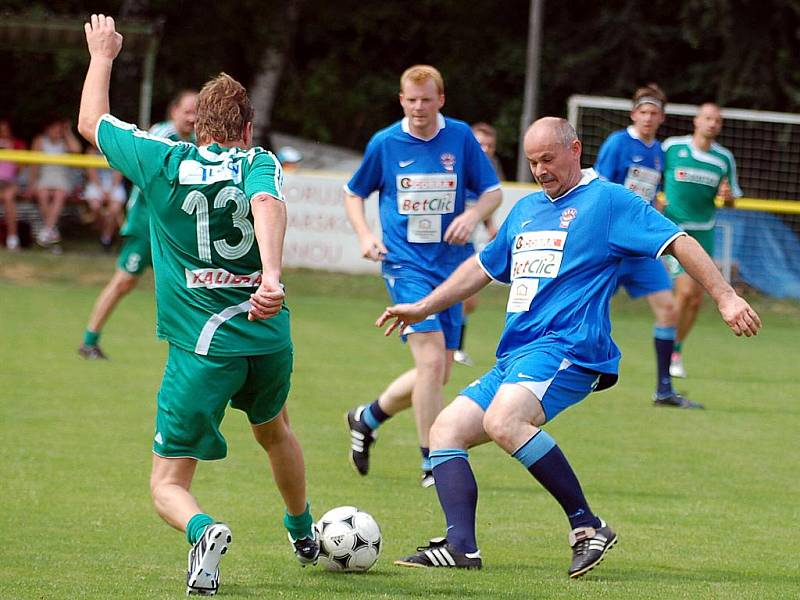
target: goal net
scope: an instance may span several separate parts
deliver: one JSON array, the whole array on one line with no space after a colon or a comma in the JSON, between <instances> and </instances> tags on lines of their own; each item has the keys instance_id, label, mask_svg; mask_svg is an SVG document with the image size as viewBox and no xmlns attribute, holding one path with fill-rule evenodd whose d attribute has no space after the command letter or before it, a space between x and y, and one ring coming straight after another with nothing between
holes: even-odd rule
<instances>
[{"instance_id":1,"label":"goal net","mask_svg":"<svg viewBox=\"0 0 800 600\"><path fill-rule=\"evenodd\" d=\"M733 152L737 167L737 178L745 196L737 202L737 209L719 211L717 231L716 259L730 280L749 284L771 295L800 298L800 210L800 115L796 114L736 109L722 109L724 124L718 142ZM594 96L574 95L568 100L568 117L583 143L583 167L594 165L601 144L609 134L629 126L632 103L629 99ZM666 118L658 133L659 138L691 134L693 127L692 121L698 109L696 105L667 103Z\"/></svg>"}]
</instances>

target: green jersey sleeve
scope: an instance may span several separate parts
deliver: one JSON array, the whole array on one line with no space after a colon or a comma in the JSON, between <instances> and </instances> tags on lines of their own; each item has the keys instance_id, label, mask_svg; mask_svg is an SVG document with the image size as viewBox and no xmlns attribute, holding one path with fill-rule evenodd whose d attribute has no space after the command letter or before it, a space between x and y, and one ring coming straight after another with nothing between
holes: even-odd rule
<instances>
[{"instance_id":1,"label":"green jersey sleeve","mask_svg":"<svg viewBox=\"0 0 800 600\"><path fill-rule=\"evenodd\" d=\"M124 122L106 113L101 117L98 123L96 137L98 149L104 154L112 168L118 170L135 185L144 189L149 182L164 164L167 155L172 147L179 144L168 139L152 135L138 129L135 125Z\"/></svg>"},{"instance_id":2,"label":"green jersey sleeve","mask_svg":"<svg viewBox=\"0 0 800 600\"><path fill-rule=\"evenodd\" d=\"M245 195L249 201L259 193L266 193L281 201L285 201L283 194L283 172L280 164L272 153L259 147L249 150L246 170L243 184Z\"/></svg>"}]
</instances>

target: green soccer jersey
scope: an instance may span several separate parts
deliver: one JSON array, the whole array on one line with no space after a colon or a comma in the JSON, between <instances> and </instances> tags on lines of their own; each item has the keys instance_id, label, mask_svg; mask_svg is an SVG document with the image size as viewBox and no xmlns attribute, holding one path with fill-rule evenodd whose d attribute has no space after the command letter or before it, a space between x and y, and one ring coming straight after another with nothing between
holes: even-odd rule
<instances>
[{"instance_id":1,"label":"green soccer jersey","mask_svg":"<svg viewBox=\"0 0 800 600\"><path fill-rule=\"evenodd\" d=\"M112 166L140 187L147 201L155 278L159 336L179 347L201 355L220 356L250 356L279 352L290 345L289 313L285 305L278 315L266 320L248 321L249 297L261 282L261 263L249 201L258 194L265 193L282 201L283 171L272 153L257 147L249 150L227 149L215 144L199 147L187 142L175 142L146 133L109 115L104 115L97 124L97 144Z\"/></svg>"},{"instance_id":2,"label":"green soccer jersey","mask_svg":"<svg viewBox=\"0 0 800 600\"><path fill-rule=\"evenodd\" d=\"M120 230L120 234L124 236L135 236L145 239L149 239L149 218L146 209L145 202L141 195L141 189L137 186L133 186L127 205L126 218L124 223ZM182 141L182 139L171 121L165 121L154 124L149 130L150 135L166 138L173 141ZM196 139L193 132L187 141L194 143Z\"/></svg>"},{"instance_id":3,"label":"green soccer jersey","mask_svg":"<svg viewBox=\"0 0 800 600\"><path fill-rule=\"evenodd\" d=\"M691 136L670 137L661 144L664 154L664 191L667 202L664 212L666 216L686 230L708 230L714 227L716 210L715 201L722 179L727 178L734 198L743 195L737 181L735 161L731 152L717 143L713 143L708 151L703 151L694 146Z\"/></svg>"}]
</instances>

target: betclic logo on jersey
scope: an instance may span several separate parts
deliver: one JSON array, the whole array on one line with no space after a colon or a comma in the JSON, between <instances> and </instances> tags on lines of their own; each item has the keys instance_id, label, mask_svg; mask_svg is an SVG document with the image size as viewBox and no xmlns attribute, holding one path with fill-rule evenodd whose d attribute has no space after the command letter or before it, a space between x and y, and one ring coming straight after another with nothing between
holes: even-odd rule
<instances>
[{"instance_id":1,"label":"betclic logo on jersey","mask_svg":"<svg viewBox=\"0 0 800 600\"><path fill-rule=\"evenodd\" d=\"M561 231L539 231L520 233L515 240L512 255L511 276L512 280L519 278L544 278L549 279L554 278L559 274L565 243L568 233Z\"/></svg>"},{"instance_id":2,"label":"betclic logo on jersey","mask_svg":"<svg viewBox=\"0 0 800 600\"><path fill-rule=\"evenodd\" d=\"M451 214L455 212L457 181L457 175L437 174L428 175L421 174L417 175L398 175L396 180L397 184L397 209L399 214L408 215L432 215Z\"/></svg>"}]
</instances>

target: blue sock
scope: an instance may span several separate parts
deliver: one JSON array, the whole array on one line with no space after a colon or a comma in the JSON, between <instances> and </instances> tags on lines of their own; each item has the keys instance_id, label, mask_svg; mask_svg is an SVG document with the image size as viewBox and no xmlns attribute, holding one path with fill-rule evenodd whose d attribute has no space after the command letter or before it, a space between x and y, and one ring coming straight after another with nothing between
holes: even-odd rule
<instances>
[{"instance_id":1,"label":"blue sock","mask_svg":"<svg viewBox=\"0 0 800 600\"><path fill-rule=\"evenodd\" d=\"M566 514L572 528L587 526L600 527L600 521L591 511L583 494L579 481L564 455L551 436L541 429L511 456L521 462L541 485L559 502Z\"/></svg>"},{"instance_id":2,"label":"blue sock","mask_svg":"<svg viewBox=\"0 0 800 600\"><path fill-rule=\"evenodd\" d=\"M468 453L460 449L442 449L431 451L430 456L438 497L446 518L447 529L446 536L449 543L461 552L476 552L475 521L478 493L477 484L468 461Z\"/></svg>"},{"instance_id":3,"label":"blue sock","mask_svg":"<svg viewBox=\"0 0 800 600\"><path fill-rule=\"evenodd\" d=\"M363 423L372 430L377 429L380 425L391 416L387 414L380 408L378 400L377 399L366 407L362 412L360 418Z\"/></svg>"},{"instance_id":4,"label":"blue sock","mask_svg":"<svg viewBox=\"0 0 800 600\"><path fill-rule=\"evenodd\" d=\"M432 469L430 458L429 459L430 453L429 448L420 446L420 450L422 457L421 469L424 471L431 471Z\"/></svg>"},{"instance_id":5,"label":"blue sock","mask_svg":"<svg viewBox=\"0 0 800 600\"><path fill-rule=\"evenodd\" d=\"M214 523L214 519L208 515L203 513L198 513L191 518L187 524L186 531L186 537L189 544L194 545L204 532L207 526Z\"/></svg>"},{"instance_id":6,"label":"blue sock","mask_svg":"<svg viewBox=\"0 0 800 600\"><path fill-rule=\"evenodd\" d=\"M664 397L673 394L672 380L669 371L671 357L675 343L676 327L663 327L655 326L653 331L657 365L657 385L656 394L660 397Z\"/></svg>"}]
</instances>

